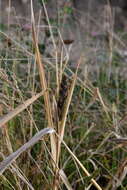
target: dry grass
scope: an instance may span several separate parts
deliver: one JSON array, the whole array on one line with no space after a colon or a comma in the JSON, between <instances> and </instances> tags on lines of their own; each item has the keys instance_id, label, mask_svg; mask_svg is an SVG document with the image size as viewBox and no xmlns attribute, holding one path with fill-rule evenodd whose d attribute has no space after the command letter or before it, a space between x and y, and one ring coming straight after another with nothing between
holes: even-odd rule
<instances>
[{"instance_id":1,"label":"dry grass","mask_svg":"<svg viewBox=\"0 0 127 190\"><path fill-rule=\"evenodd\" d=\"M2 38L7 40L6 47L3 48L3 54L1 54L0 73L0 83L1 87L0 96L0 132L1 138L0 142L1 146L0 152L1 157L0 170L0 188L9 190L12 189L32 189L57 190L59 189L78 190L82 189L87 190L97 189L114 190L120 189L124 190L127 186L126 181L126 146L127 142L126 135L126 101L125 90L127 85L125 80L119 78L118 73L113 73L112 69L114 62L113 53L114 47L113 40L116 35L113 30L106 29L109 36L109 57L108 64L110 65L109 72L104 68L99 73L94 81L86 70L84 79L81 71L83 60L82 54L75 68L69 67L69 51L65 50L64 43L59 29L57 27L57 34L62 47L60 51L53 32L53 27L50 22L44 1L43 6L47 23L46 28L50 34L52 41L54 53L54 58L44 57L39 46L39 36L41 32L37 26L35 21L32 0L31 1L31 27L30 34L31 44L28 44L28 48L24 47L22 44L11 37L6 32L0 31ZM112 26L112 15L111 8L108 4L109 17L107 19ZM41 14L38 21L38 27L41 19ZM67 54L64 58L64 50ZM8 29L11 29L9 22Z\"/></svg>"}]
</instances>

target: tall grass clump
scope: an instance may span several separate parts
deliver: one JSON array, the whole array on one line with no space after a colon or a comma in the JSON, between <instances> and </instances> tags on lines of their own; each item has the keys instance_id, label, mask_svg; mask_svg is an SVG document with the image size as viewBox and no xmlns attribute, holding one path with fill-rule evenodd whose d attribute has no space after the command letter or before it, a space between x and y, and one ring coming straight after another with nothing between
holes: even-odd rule
<instances>
[{"instance_id":1,"label":"tall grass clump","mask_svg":"<svg viewBox=\"0 0 127 190\"><path fill-rule=\"evenodd\" d=\"M0 189L7 190L13 189L52 190L64 189L73 190L103 190L123 190L127 188L126 177L127 172L126 167L127 161L126 146L127 142L126 133L126 95L125 90L127 86L126 79L122 78L118 70L118 65L121 58L114 51L115 46L112 41L118 37L113 30L113 20L111 7L108 4L108 18L111 29L105 29L108 36L108 47L109 59L104 61L98 71L88 73L87 69L83 72L83 65L87 68L84 61L83 52L74 67L70 66L69 53L65 46L59 27L52 25L46 7L46 1L40 1L45 15L45 22L44 31L41 31L41 11L37 22L33 10L33 1L30 2L31 15L29 32L23 32L19 26L15 27L8 24L5 30L0 29L1 41L3 47L1 51L0 60L0 137ZM41 33L47 31L51 39L53 55L48 55L44 52L45 44L39 41ZM75 10L64 6L65 15ZM17 34L16 39L11 36L8 30Z\"/></svg>"}]
</instances>

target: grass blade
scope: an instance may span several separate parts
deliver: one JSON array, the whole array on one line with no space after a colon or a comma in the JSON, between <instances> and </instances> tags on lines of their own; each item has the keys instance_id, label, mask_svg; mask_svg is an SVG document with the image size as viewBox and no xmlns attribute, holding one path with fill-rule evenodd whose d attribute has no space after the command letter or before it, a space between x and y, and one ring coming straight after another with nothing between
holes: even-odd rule
<instances>
[{"instance_id":1,"label":"grass blade","mask_svg":"<svg viewBox=\"0 0 127 190\"><path fill-rule=\"evenodd\" d=\"M31 1L31 15L32 27L33 41L35 49L35 55L36 61L38 68L40 79L41 86L43 90L47 89L47 83L45 75L45 72L41 57L38 45L37 35L36 33L35 22L33 8L32 0ZM46 112L46 117L48 121L48 125L53 128L54 125L53 124L52 116L51 105L50 101L49 92L47 91L45 91L44 96L44 101ZM55 163L56 161L56 142L55 137L52 133L50 136L51 140L51 148L52 156ZM56 166L54 165L53 165L54 167Z\"/></svg>"},{"instance_id":2,"label":"grass blade","mask_svg":"<svg viewBox=\"0 0 127 190\"><path fill-rule=\"evenodd\" d=\"M44 91L41 92L36 95L32 96L33 97L27 100L22 104L18 106L18 107L11 111L7 114L6 115L1 117L0 122L0 128L4 127L4 126L7 122L13 118L18 114L24 110L31 104L44 94Z\"/></svg>"},{"instance_id":3,"label":"grass blade","mask_svg":"<svg viewBox=\"0 0 127 190\"><path fill-rule=\"evenodd\" d=\"M75 155L67 145L64 141L64 140L59 137L61 136L58 136L58 133L57 135L60 140L64 145L69 153L70 153L72 157L82 169L84 172L86 176L91 177L90 173L87 171L87 170ZM90 180L93 185L98 189L96 190L102 190L102 189L98 183L92 178L90 179L92 180Z\"/></svg>"},{"instance_id":4,"label":"grass blade","mask_svg":"<svg viewBox=\"0 0 127 190\"><path fill-rule=\"evenodd\" d=\"M67 177L62 169L60 169L59 172L59 174L61 178L68 190L73 190L70 183L69 182L67 178Z\"/></svg>"},{"instance_id":5,"label":"grass blade","mask_svg":"<svg viewBox=\"0 0 127 190\"><path fill-rule=\"evenodd\" d=\"M5 160L1 162L0 167L0 174L2 174L11 163L17 159L17 157L19 157L21 153L25 151L39 141L42 137L43 136L47 134L50 134L54 132L55 131L51 128L47 128L43 129L35 134L29 141L22 146L16 151L12 153L12 154L5 158Z\"/></svg>"}]
</instances>

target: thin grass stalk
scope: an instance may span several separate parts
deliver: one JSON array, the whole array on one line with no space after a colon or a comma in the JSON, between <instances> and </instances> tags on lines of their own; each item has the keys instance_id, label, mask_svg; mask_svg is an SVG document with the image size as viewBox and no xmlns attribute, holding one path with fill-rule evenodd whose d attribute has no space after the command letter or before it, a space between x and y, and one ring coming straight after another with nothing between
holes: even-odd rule
<instances>
[{"instance_id":1,"label":"thin grass stalk","mask_svg":"<svg viewBox=\"0 0 127 190\"><path fill-rule=\"evenodd\" d=\"M105 104L102 97L100 92L99 89L100 88L96 88L97 95L101 104L103 109L106 114L107 118L110 119L109 113L108 112L108 108Z\"/></svg>"},{"instance_id":2,"label":"thin grass stalk","mask_svg":"<svg viewBox=\"0 0 127 190\"><path fill-rule=\"evenodd\" d=\"M84 172L85 175L89 177L91 176L89 172L87 170L75 155L67 145L63 139L62 140L58 134L55 135L57 135L59 139L63 144L71 155L73 159L74 159ZM102 190L102 189L98 183L92 178L90 180L93 185L98 189L96 190Z\"/></svg>"},{"instance_id":3,"label":"thin grass stalk","mask_svg":"<svg viewBox=\"0 0 127 190\"><path fill-rule=\"evenodd\" d=\"M4 130L6 143L7 147L8 150L10 154L14 152L13 151L10 139L8 132L8 128L6 125L3 130ZM13 176L14 176L15 181L16 183L16 187L20 190L22 190L20 183L20 179L19 181L18 175L17 177L15 173L11 171ZM15 160L14 162L14 166L17 167L17 164Z\"/></svg>"},{"instance_id":4,"label":"thin grass stalk","mask_svg":"<svg viewBox=\"0 0 127 190\"><path fill-rule=\"evenodd\" d=\"M35 101L44 94L44 90L43 92L41 92L36 95L35 95L31 98L23 102L24 103L18 106L18 107L11 111L7 114L1 117L0 120L0 128L6 127L5 126L5 125L9 120L13 119L13 118L24 110Z\"/></svg>"},{"instance_id":5,"label":"thin grass stalk","mask_svg":"<svg viewBox=\"0 0 127 190\"><path fill-rule=\"evenodd\" d=\"M110 81L111 75L111 70L113 55L113 32L114 34L113 30L113 26L114 22L113 21L114 19L113 10L111 6L110 0L106 1L108 2L106 14L107 18L108 25L107 29L108 37L109 45L108 43L109 51L109 68L108 77L108 81Z\"/></svg>"},{"instance_id":6,"label":"thin grass stalk","mask_svg":"<svg viewBox=\"0 0 127 190\"><path fill-rule=\"evenodd\" d=\"M56 49L56 84L57 88L56 93L57 91L57 96L58 98L59 90L59 80L60 82L59 77L59 71L58 58L58 53Z\"/></svg>"},{"instance_id":7,"label":"thin grass stalk","mask_svg":"<svg viewBox=\"0 0 127 190\"><path fill-rule=\"evenodd\" d=\"M64 134L66 121L68 112L72 97L74 88L75 86L76 81L77 77L77 73L79 66L79 64L76 71L76 72L73 77L73 80L69 91L68 94L67 100L66 100L64 109L62 115L62 120L59 122L58 127L58 134L62 140L64 136ZM61 149L61 142L59 138L57 138L57 158L56 163L58 167L59 165L59 161ZM57 176L59 176L59 171L57 168L56 170L54 182L54 184L57 190L57 185L58 179L57 179L58 177Z\"/></svg>"},{"instance_id":8,"label":"thin grass stalk","mask_svg":"<svg viewBox=\"0 0 127 190\"><path fill-rule=\"evenodd\" d=\"M75 85L76 84L77 74L79 66L79 64L76 71L76 72L73 77L73 80L70 88L68 94L67 100L66 100L64 109L62 115L63 113L62 118L62 119L60 123L59 124L59 134L62 140L64 136L65 127L67 116L69 109L69 108L71 101ZM58 146L58 158L56 159L59 159L60 151L61 147L60 149L61 143L61 141L59 141ZM80 65L80 62L79 63Z\"/></svg>"},{"instance_id":9,"label":"thin grass stalk","mask_svg":"<svg viewBox=\"0 0 127 190\"><path fill-rule=\"evenodd\" d=\"M45 72L41 57L38 45L36 30L35 25L34 15L33 11L33 7L32 0L31 1L31 6L32 28L33 41L35 49L35 55L36 63L38 67L40 79L40 81L42 89L47 89L47 83L45 75ZM51 126L49 127L54 128L54 126L52 116L51 104L50 100L49 93L47 90L44 94L44 101L46 113L46 117L48 121L48 126ZM50 134L51 147L51 151L52 157L54 161L55 162L52 162L54 170L55 172L57 169L56 165L57 167L56 161L57 157L56 146L56 139L55 134ZM55 186L52 188L55 190L58 188Z\"/></svg>"},{"instance_id":10,"label":"thin grass stalk","mask_svg":"<svg viewBox=\"0 0 127 190\"><path fill-rule=\"evenodd\" d=\"M13 183L12 185L11 183L4 175L0 175L0 181L3 181L10 186L12 190L15 190L14 185L13 187Z\"/></svg>"},{"instance_id":11,"label":"thin grass stalk","mask_svg":"<svg viewBox=\"0 0 127 190\"><path fill-rule=\"evenodd\" d=\"M33 28L32 30L33 32L33 36L35 48L35 52L36 62L38 67L40 79L42 89L47 89L47 84L45 76L45 72L41 61L41 58L38 46L36 39L35 30L34 31L34 26L31 28ZM48 91L44 93L44 100L46 112L46 116L48 121L48 126L52 127L53 129L53 122L52 118L51 105L49 96L49 92ZM55 137L54 139L53 135L51 135L51 141L52 153L54 161L56 160L56 154Z\"/></svg>"},{"instance_id":12,"label":"thin grass stalk","mask_svg":"<svg viewBox=\"0 0 127 190\"><path fill-rule=\"evenodd\" d=\"M13 175L15 174L17 178L18 177L20 179L20 183L22 181L23 182L30 188L28 189L35 190L32 185L29 181L25 175L24 177L24 174L17 165L13 164L13 166L11 163L11 167L10 170ZM18 185L18 190L22 190L22 186L19 187ZM1 176L3 176L2 174Z\"/></svg>"}]
</instances>

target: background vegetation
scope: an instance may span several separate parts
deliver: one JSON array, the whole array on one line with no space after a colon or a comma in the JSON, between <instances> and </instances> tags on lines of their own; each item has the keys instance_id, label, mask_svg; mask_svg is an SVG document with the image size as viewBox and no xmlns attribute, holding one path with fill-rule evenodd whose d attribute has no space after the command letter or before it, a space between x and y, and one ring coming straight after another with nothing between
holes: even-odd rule
<instances>
[{"instance_id":1,"label":"background vegetation","mask_svg":"<svg viewBox=\"0 0 127 190\"><path fill-rule=\"evenodd\" d=\"M92 45L82 50L78 59L74 63L70 57L70 50L75 39L71 38L63 38L61 31L60 24L64 24L64 18L69 17L73 17L74 11L73 6L66 4L61 10L60 23L58 18L50 19L46 7L48 1L39 1L42 7L45 16L43 18L45 25L40 25L41 16L36 20L34 16L32 0L29 4L31 12L30 22L26 25L17 25L9 23L2 23L0 26L1 46L0 63L0 150L0 189L7 190L17 189L22 190L32 189L39 190L61 189L78 190L127 190L127 181L126 177L127 169L127 155L126 151L127 139L127 131L126 127L127 123L127 98L126 91L127 87L126 72L126 31L114 29L112 23L114 23L111 6L108 3L108 7L111 12L111 16L107 17L109 20L109 27L105 29L104 34L93 33L89 32L86 36L85 40L91 39ZM96 51L95 56L91 59L96 46L98 51ZM43 32L40 27L43 27ZM10 18L8 13L8 19Z\"/></svg>"}]
</instances>

